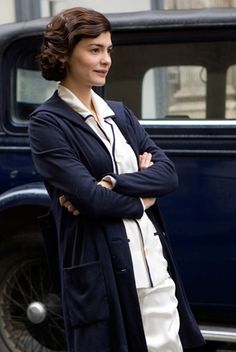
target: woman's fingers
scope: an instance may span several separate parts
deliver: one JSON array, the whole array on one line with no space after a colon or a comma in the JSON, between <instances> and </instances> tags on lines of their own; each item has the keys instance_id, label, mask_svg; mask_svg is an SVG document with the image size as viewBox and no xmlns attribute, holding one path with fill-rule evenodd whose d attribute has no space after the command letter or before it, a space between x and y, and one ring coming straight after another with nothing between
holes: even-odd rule
<instances>
[{"instance_id":1,"label":"woman's fingers","mask_svg":"<svg viewBox=\"0 0 236 352\"><path fill-rule=\"evenodd\" d=\"M150 198L142 198L143 203L145 208L145 210L149 208L156 202L156 198L152 197L148 197Z\"/></svg>"},{"instance_id":2,"label":"woman's fingers","mask_svg":"<svg viewBox=\"0 0 236 352\"><path fill-rule=\"evenodd\" d=\"M103 187L108 189L112 189L112 184L110 182L105 180L102 180L97 183L97 184Z\"/></svg>"},{"instance_id":3,"label":"woman's fingers","mask_svg":"<svg viewBox=\"0 0 236 352\"><path fill-rule=\"evenodd\" d=\"M77 208L69 201L68 202L67 198L63 195L59 197L59 201L60 205L65 207L69 212L74 213L72 214L76 216L79 215L79 212Z\"/></svg>"},{"instance_id":4,"label":"woman's fingers","mask_svg":"<svg viewBox=\"0 0 236 352\"><path fill-rule=\"evenodd\" d=\"M140 170L143 170L151 166L152 164L153 166L153 162L151 161L152 157L152 154L147 152L144 152L143 154L139 156L139 166Z\"/></svg>"},{"instance_id":5,"label":"woman's fingers","mask_svg":"<svg viewBox=\"0 0 236 352\"><path fill-rule=\"evenodd\" d=\"M66 197L63 195L59 197L59 202L61 206L63 206L66 200Z\"/></svg>"}]
</instances>

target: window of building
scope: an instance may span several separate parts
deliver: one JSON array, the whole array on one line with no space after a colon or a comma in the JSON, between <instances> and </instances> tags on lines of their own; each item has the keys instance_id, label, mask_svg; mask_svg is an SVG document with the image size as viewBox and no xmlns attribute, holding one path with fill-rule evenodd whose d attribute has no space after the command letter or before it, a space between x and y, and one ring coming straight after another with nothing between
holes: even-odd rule
<instances>
[{"instance_id":1,"label":"window of building","mask_svg":"<svg viewBox=\"0 0 236 352\"><path fill-rule=\"evenodd\" d=\"M226 86L225 115L226 119L236 119L236 65L232 65L227 69L226 76Z\"/></svg>"},{"instance_id":2,"label":"window of building","mask_svg":"<svg viewBox=\"0 0 236 352\"><path fill-rule=\"evenodd\" d=\"M141 115L142 119L176 119L180 120L187 119L206 119L206 69L201 66L170 66L168 67L157 67L149 69L144 75L142 87L142 108Z\"/></svg>"}]
</instances>

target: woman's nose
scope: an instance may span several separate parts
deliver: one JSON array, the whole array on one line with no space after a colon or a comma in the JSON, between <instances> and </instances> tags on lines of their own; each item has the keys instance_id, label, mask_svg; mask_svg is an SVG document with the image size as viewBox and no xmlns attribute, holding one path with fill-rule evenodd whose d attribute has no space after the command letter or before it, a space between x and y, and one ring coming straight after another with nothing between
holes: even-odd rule
<instances>
[{"instance_id":1,"label":"woman's nose","mask_svg":"<svg viewBox=\"0 0 236 352\"><path fill-rule=\"evenodd\" d=\"M102 57L101 62L104 64L108 64L106 65L111 64L111 57L109 53L104 53Z\"/></svg>"}]
</instances>

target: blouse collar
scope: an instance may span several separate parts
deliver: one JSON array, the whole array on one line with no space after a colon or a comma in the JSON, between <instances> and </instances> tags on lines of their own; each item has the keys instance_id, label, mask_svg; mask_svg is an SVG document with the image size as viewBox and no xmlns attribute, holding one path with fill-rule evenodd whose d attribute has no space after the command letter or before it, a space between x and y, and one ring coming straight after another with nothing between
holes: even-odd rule
<instances>
[{"instance_id":1,"label":"blouse collar","mask_svg":"<svg viewBox=\"0 0 236 352\"><path fill-rule=\"evenodd\" d=\"M73 92L64 86L60 84L58 84L58 94L61 99L65 102L73 109L81 115L86 119L87 117L92 115L93 117L93 114L81 101ZM98 117L100 119L104 119L111 116L114 116L115 114L113 111L103 99L91 89L91 91L92 101Z\"/></svg>"}]
</instances>

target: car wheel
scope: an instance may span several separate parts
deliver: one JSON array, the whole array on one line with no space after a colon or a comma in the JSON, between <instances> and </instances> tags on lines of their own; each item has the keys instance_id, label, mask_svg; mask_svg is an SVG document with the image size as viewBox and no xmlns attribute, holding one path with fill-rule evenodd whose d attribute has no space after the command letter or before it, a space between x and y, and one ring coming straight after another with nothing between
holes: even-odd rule
<instances>
[{"instance_id":1,"label":"car wheel","mask_svg":"<svg viewBox=\"0 0 236 352\"><path fill-rule=\"evenodd\" d=\"M48 272L42 244L34 239L40 235L30 232L23 235L16 236L7 243L6 252L1 253L0 260L0 348L1 352L40 352L65 351L64 327L62 317L60 298L53 292L48 276Z\"/></svg>"}]
</instances>

